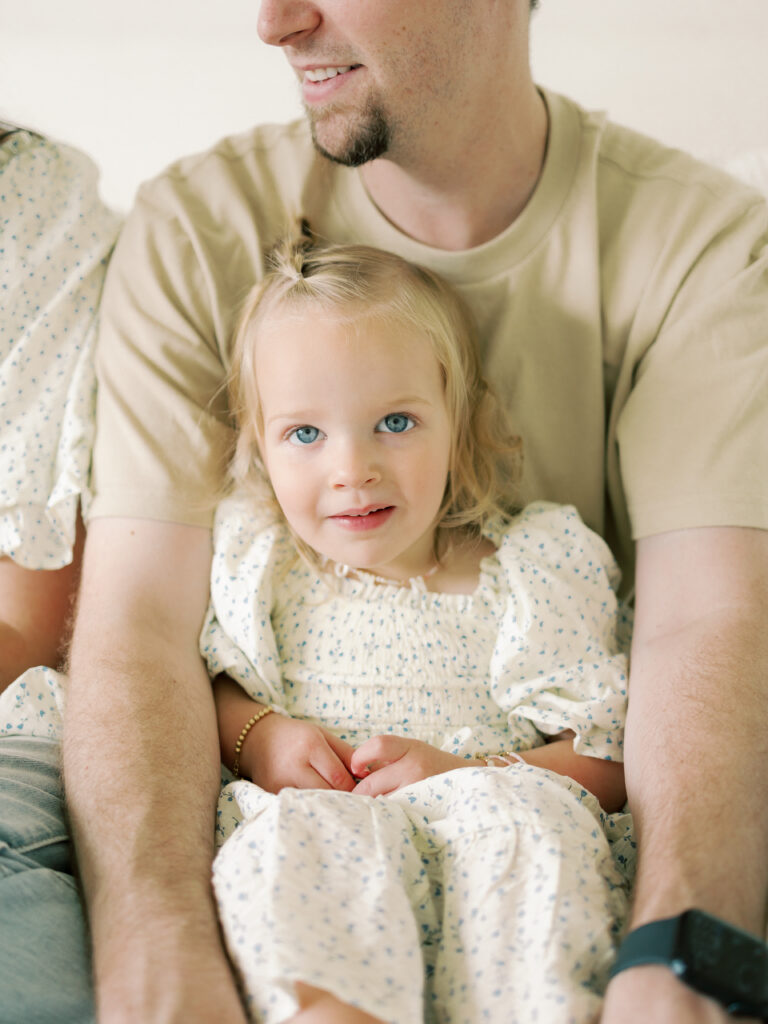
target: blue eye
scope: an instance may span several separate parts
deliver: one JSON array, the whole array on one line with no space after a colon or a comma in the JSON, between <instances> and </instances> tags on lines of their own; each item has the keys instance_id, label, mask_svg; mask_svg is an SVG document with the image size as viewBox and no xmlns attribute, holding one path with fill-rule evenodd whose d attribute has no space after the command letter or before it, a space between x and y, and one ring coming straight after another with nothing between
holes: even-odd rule
<instances>
[{"instance_id":1,"label":"blue eye","mask_svg":"<svg viewBox=\"0 0 768 1024\"><path fill-rule=\"evenodd\" d=\"M412 429L415 425L414 420L406 414L402 413L393 413L383 417L376 426L376 431L381 432L400 433Z\"/></svg>"},{"instance_id":2,"label":"blue eye","mask_svg":"<svg viewBox=\"0 0 768 1024\"><path fill-rule=\"evenodd\" d=\"M318 428L308 425L304 425L291 430L287 438L292 444L305 446L314 443L320 435Z\"/></svg>"}]
</instances>

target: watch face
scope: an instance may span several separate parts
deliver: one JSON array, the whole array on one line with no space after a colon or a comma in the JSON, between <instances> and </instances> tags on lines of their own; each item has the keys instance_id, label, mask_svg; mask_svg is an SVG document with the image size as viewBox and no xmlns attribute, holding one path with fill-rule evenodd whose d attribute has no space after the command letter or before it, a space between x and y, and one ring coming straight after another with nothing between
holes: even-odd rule
<instances>
[{"instance_id":1,"label":"watch face","mask_svg":"<svg viewBox=\"0 0 768 1024\"><path fill-rule=\"evenodd\" d=\"M718 1000L732 1012L764 1013L768 1004L768 947L754 937L699 910L690 910L681 915L674 957L674 968L684 981L699 991Z\"/></svg>"}]
</instances>

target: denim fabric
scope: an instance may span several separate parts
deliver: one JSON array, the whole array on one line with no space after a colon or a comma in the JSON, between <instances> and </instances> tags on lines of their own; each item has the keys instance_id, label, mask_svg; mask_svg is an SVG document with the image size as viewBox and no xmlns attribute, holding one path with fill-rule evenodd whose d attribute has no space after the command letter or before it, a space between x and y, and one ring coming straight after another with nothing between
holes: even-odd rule
<instances>
[{"instance_id":1,"label":"denim fabric","mask_svg":"<svg viewBox=\"0 0 768 1024\"><path fill-rule=\"evenodd\" d=\"M55 741L18 736L0 736L0 1024L95 1024L87 933L77 888L72 872L72 849L65 820L59 768L59 745Z\"/></svg>"}]
</instances>

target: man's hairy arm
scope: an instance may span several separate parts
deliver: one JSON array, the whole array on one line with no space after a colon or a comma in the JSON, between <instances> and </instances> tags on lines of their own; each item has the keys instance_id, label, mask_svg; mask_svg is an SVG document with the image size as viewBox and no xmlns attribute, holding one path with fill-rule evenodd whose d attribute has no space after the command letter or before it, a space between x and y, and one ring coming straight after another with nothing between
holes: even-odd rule
<instances>
[{"instance_id":1,"label":"man's hairy arm","mask_svg":"<svg viewBox=\"0 0 768 1024\"><path fill-rule=\"evenodd\" d=\"M98 1015L101 1022L240 1021L245 1019L220 939L210 884L215 804L219 785L218 739L210 684L198 651L198 637L207 602L211 534L205 529L143 520L99 519L90 524L73 646L64 738L65 785L92 930Z\"/></svg>"},{"instance_id":2,"label":"man's hairy arm","mask_svg":"<svg viewBox=\"0 0 768 1024\"><path fill-rule=\"evenodd\" d=\"M638 834L640 858L631 926L673 915L690 906L697 906L765 938L768 883L768 805L764 797L768 771L768 531L734 528L709 528L680 531L642 540L638 545L637 610L632 652L625 758L627 788ZM603 1021L628 1023L652 1020L657 1024L719 1024L727 1019L714 1002L695 996L662 967L639 967L617 976L608 988Z\"/></svg>"}]
</instances>

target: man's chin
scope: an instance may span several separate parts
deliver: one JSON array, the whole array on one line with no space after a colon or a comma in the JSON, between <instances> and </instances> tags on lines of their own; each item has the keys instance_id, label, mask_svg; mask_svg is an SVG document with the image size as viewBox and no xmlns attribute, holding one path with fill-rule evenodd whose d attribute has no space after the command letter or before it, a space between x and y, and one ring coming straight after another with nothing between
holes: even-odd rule
<instances>
[{"instance_id":1,"label":"man's chin","mask_svg":"<svg viewBox=\"0 0 768 1024\"><path fill-rule=\"evenodd\" d=\"M319 116L309 113L310 124L313 142L317 151L327 159L347 167L359 167L386 154L390 144L390 134L389 127L382 113L378 109L374 109L358 124L338 131L338 116L328 114Z\"/></svg>"}]
</instances>

